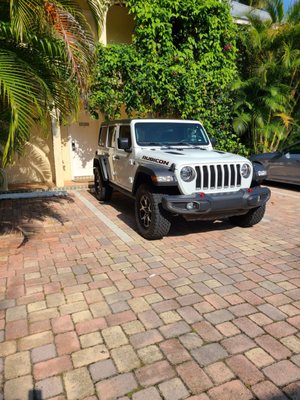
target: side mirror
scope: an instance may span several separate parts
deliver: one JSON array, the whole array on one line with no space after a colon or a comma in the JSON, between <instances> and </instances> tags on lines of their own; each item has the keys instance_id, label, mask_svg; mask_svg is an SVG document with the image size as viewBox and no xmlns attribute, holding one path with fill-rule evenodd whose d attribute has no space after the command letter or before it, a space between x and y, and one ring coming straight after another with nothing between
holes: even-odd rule
<instances>
[{"instance_id":1,"label":"side mirror","mask_svg":"<svg viewBox=\"0 0 300 400\"><path fill-rule=\"evenodd\" d=\"M129 138L118 138L118 148L127 151L130 149Z\"/></svg>"},{"instance_id":2,"label":"side mirror","mask_svg":"<svg viewBox=\"0 0 300 400\"><path fill-rule=\"evenodd\" d=\"M211 144L213 147L216 146L217 142L216 138L213 137L211 138L210 139Z\"/></svg>"}]
</instances>

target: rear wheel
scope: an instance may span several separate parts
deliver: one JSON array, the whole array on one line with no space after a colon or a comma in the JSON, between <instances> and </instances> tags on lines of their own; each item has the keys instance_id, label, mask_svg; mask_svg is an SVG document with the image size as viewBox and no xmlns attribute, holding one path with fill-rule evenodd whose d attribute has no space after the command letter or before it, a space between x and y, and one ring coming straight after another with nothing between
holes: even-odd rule
<instances>
[{"instance_id":1,"label":"rear wheel","mask_svg":"<svg viewBox=\"0 0 300 400\"><path fill-rule=\"evenodd\" d=\"M112 189L108 184L103 181L101 174L98 168L97 167L94 171L94 182L95 192L96 198L100 201L108 201L111 199L112 193Z\"/></svg>"},{"instance_id":2,"label":"rear wheel","mask_svg":"<svg viewBox=\"0 0 300 400\"><path fill-rule=\"evenodd\" d=\"M235 225L242 227L250 227L259 223L263 218L265 213L266 206L265 204L261 206L250 210L247 214L237 216L233 216L229 218L230 222L234 224Z\"/></svg>"},{"instance_id":3,"label":"rear wheel","mask_svg":"<svg viewBox=\"0 0 300 400\"><path fill-rule=\"evenodd\" d=\"M141 185L138 189L136 194L135 207L135 216L137 225L137 229L140 234L145 238L151 240L159 239L168 234L171 224L170 219L170 215L166 211L162 209L161 202L161 194L151 192L151 189L145 185Z\"/></svg>"}]
</instances>

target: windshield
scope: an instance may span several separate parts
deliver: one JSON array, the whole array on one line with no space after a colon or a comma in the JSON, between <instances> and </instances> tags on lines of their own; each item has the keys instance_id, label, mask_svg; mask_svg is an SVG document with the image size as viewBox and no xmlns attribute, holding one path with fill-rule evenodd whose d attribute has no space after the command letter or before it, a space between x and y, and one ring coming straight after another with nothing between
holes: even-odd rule
<instances>
[{"instance_id":1,"label":"windshield","mask_svg":"<svg viewBox=\"0 0 300 400\"><path fill-rule=\"evenodd\" d=\"M195 123L162 122L137 122L135 125L135 132L137 144L141 146L170 146L174 145L191 146L197 146L208 145L209 143L206 133L202 125Z\"/></svg>"}]
</instances>

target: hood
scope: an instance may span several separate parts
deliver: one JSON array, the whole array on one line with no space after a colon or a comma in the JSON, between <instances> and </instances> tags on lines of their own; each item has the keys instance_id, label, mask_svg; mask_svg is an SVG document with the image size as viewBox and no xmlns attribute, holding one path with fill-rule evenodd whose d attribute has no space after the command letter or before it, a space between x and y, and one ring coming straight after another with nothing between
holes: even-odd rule
<instances>
[{"instance_id":1,"label":"hood","mask_svg":"<svg viewBox=\"0 0 300 400\"><path fill-rule=\"evenodd\" d=\"M212 150L175 147L169 148L141 148L137 155L141 162L148 162L167 166L171 166L173 164L178 165L194 165L216 163L245 162L249 161L245 158L235 154Z\"/></svg>"}]
</instances>

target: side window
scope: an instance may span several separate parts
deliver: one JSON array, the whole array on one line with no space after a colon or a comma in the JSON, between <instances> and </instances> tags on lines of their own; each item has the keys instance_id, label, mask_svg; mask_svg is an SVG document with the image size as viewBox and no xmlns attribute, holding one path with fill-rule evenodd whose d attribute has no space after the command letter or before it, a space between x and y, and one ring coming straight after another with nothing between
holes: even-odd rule
<instances>
[{"instance_id":1,"label":"side window","mask_svg":"<svg viewBox=\"0 0 300 400\"><path fill-rule=\"evenodd\" d=\"M107 126L102 126L100 129L98 143L99 146L103 146L104 148L106 146L107 130Z\"/></svg>"},{"instance_id":2,"label":"side window","mask_svg":"<svg viewBox=\"0 0 300 400\"><path fill-rule=\"evenodd\" d=\"M114 147L115 142L116 138L116 126L110 126L108 129L108 147Z\"/></svg>"},{"instance_id":3,"label":"side window","mask_svg":"<svg viewBox=\"0 0 300 400\"><path fill-rule=\"evenodd\" d=\"M129 142L129 147L131 147L131 138L130 125L121 125L119 128L119 138L128 138Z\"/></svg>"}]
</instances>

